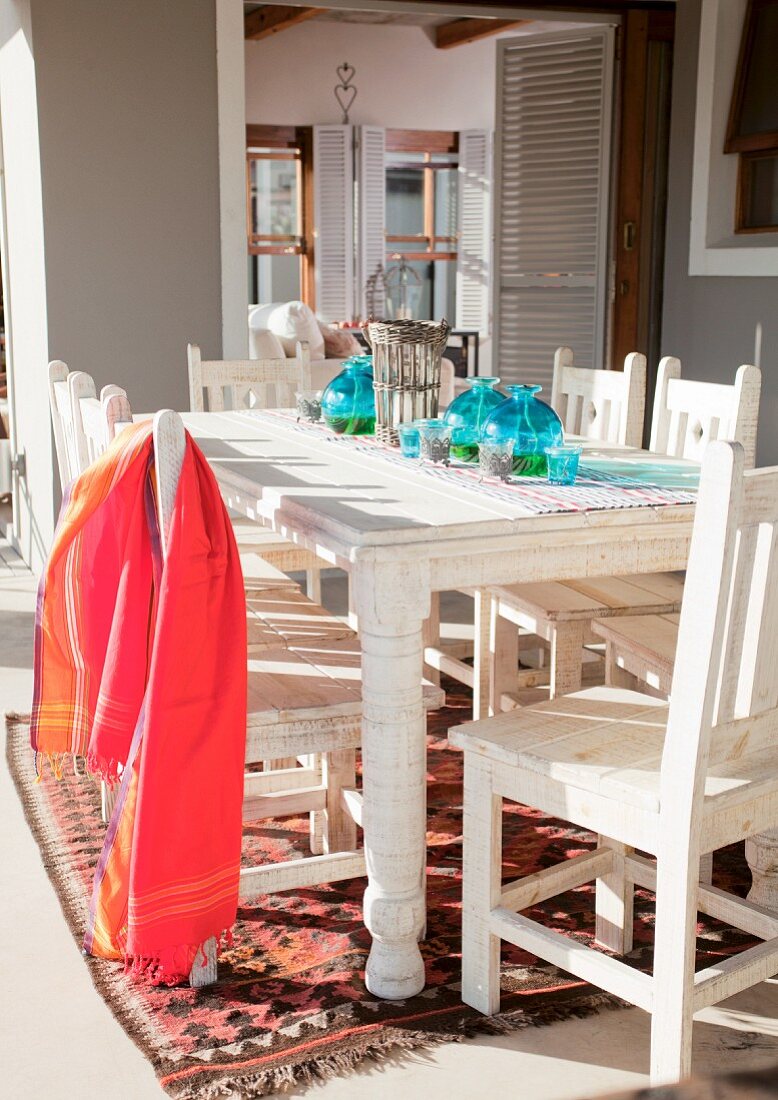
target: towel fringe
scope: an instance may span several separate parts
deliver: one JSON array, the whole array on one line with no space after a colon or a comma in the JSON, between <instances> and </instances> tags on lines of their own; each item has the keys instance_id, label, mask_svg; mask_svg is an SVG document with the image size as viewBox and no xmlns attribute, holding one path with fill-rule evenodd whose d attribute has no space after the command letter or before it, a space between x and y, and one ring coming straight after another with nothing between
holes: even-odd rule
<instances>
[{"instance_id":1,"label":"towel fringe","mask_svg":"<svg viewBox=\"0 0 778 1100\"><path fill-rule=\"evenodd\" d=\"M124 952L124 972L139 977L148 978L153 985L162 985L171 987L189 980L191 971L195 965L208 966L208 958L205 952L205 945L212 937L216 942L217 957L221 955L222 951L233 946L233 933L231 927L220 931L198 943L162 949L152 954L136 955Z\"/></svg>"}]
</instances>

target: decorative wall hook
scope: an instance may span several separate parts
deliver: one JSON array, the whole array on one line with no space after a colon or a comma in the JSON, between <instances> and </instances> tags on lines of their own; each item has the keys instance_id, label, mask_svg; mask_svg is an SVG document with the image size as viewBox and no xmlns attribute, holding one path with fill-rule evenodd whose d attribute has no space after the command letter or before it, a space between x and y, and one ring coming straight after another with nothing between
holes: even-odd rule
<instances>
[{"instance_id":1,"label":"decorative wall hook","mask_svg":"<svg viewBox=\"0 0 778 1100\"><path fill-rule=\"evenodd\" d=\"M349 113L357 94L357 89L352 83L356 70L350 63L345 62L335 68L340 82L334 87L334 94L337 102L343 113L342 124L346 125L349 121Z\"/></svg>"}]
</instances>

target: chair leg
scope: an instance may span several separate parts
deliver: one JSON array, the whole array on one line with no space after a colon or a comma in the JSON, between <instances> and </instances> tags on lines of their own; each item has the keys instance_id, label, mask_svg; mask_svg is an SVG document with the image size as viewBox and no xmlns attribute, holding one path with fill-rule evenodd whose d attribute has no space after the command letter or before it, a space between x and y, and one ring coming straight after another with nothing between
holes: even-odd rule
<instances>
[{"instance_id":1,"label":"chair leg","mask_svg":"<svg viewBox=\"0 0 778 1100\"><path fill-rule=\"evenodd\" d=\"M596 880L596 940L605 947L619 954L627 954L633 949L633 918L634 886L625 873L625 857L635 850L601 835L598 839L598 845L613 850L613 870L608 874Z\"/></svg>"},{"instance_id":2,"label":"chair leg","mask_svg":"<svg viewBox=\"0 0 778 1100\"><path fill-rule=\"evenodd\" d=\"M114 807L119 790L119 784L115 784L112 788L105 781L101 781L101 821L106 824L110 822L113 812Z\"/></svg>"},{"instance_id":3,"label":"chair leg","mask_svg":"<svg viewBox=\"0 0 778 1100\"><path fill-rule=\"evenodd\" d=\"M471 753L465 753L462 948L462 998L465 1003L488 1016L498 1012L500 1003L500 976L499 972L500 940L490 932L490 913L499 903L502 841L501 822L502 799L493 793L491 767L487 762Z\"/></svg>"},{"instance_id":4,"label":"chair leg","mask_svg":"<svg viewBox=\"0 0 778 1100\"><path fill-rule=\"evenodd\" d=\"M306 571L306 594L314 603L321 604L321 571L318 569L310 569Z\"/></svg>"},{"instance_id":5,"label":"chair leg","mask_svg":"<svg viewBox=\"0 0 778 1100\"><path fill-rule=\"evenodd\" d=\"M487 717L490 712L490 692L489 688L491 657L491 629L492 599L487 589L479 588L474 591L474 635L473 714L474 720Z\"/></svg>"},{"instance_id":6,"label":"chair leg","mask_svg":"<svg viewBox=\"0 0 778 1100\"><path fill-rule=\"evenodd\" d=\"M441 642L440 627L440 592L432 592L430 598L430 614L423 624L423 645L440 649ZM438 686L440 685L440 671L430 665L424 664L424 675L429 681Z\"/></svg>"},{"instance_id":7,"label":"chair leg","mask_svg":"<svg viewBox=\"0 0 778 1100\"><path fill-rule=\"evenodd\" d=\"M326 822L323 839L325 851L329 853L354 850L357 844L356 824L344 806L341 795L344 787L354 787L356 783L356 754L354 749L345 749L331 752L323 755L323 780L327 787Z\"/></svg>"},{"instance_id":8,"label":"chair leg","mask_svg":"<svg viewBox=\"0 0 778 1100\"><path fill-rule=\"evenodd\" d=\"M582 678L582 654L585 623L581 622L555 623L552 634L551 645L551 675L550 698L575 692L580 690Z\"/></svg>"},{"instance_id":9,"label":"chair leg","mask_svg":"<svg viewBox=\"0 0 778 1100\"><path fill-rule=\"evenodd\" d=\"M670 1084L691 1075L694 992L695 944L699 866L699 850L694 846L686 847L680 837L675 840L676 850L669 853L669 844L660 852L657 865L656 917L651 1042L651 1085Z\"/></svg>"},{"instance_id":10,"label":"chair leg","mask_svg":"<svg viewBox=\"0 0 778 1100\"><path fill-rule=\"evenodd\" d=\"M643 686L634 675L618 665L616 659L616 648L612 642L606 642L605 667L605 684L609 686L625 688L633 690L642 690Z\"/></svg>"},{"instance_id":11,"label":"chair leg","mask_svg":"<svg viewBox=\"0 0 778 1100\"><path fill-rule=\"evenodd\" d=\"M704 884L711 885L713 876L713 851L702 856L700 860L700 864L699 881Z\"/></svg>"},{"instance_id":12,"label":"chair leg","mask_svg":"<svg viewBox=\"0 0 778 1100\"><path fill-rule=\"evenodd\" d=\"M499 615L499 601L493 597L491 605L490 669L489 680L490 695L488 712L492 715L502 713L502 694L516 692L519 654L519 629L516 624Z\"/></svg>"},{"instance_id":13,"label":"chair leg","mask_svg":"<svg viewBox=\"0 0 778 1100\"><path fill-rule=\"evenodd\" d=\"M212 936L203 945L202 952L198 952L191 969L189 977L190 988L202 988L215 983L218 977L218 956L216 939Z\"/></svg>"}]
</instances>

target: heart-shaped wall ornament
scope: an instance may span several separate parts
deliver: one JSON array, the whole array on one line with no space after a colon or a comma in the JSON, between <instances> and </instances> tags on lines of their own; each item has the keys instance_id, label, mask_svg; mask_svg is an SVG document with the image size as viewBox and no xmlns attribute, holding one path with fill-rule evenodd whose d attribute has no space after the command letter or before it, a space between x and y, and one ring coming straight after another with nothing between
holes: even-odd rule
<instances>
[{"instance_id":1,"label":"heart-shaped wall ornament","mask_svg":"<svg viewBox=\"0 0 778 1100\"><path fill-rule=\"evenodd\" d=\"M346 125L349 121L349 113L357 94L357 89L352 83L356 71L354 67L348 63L342 63L335 68L340 81L334 88L334 94L337 102L342 112L342 124Z\"/></svg>"},{"instance_id":2,"label":"heart-shaped wall ornament","mask_svg":"<svg viewBox=\"0 0 778 1100\"><path fill-rule=\"evenodd\" d=\"M336 67L336 72L342 84L348 86L355 75L355 68L348 63L344 63Z\"/></svg>"},{"instance_id":3,"label":"heart-shaped wall ornament","mask_svg":"<svg viewBox=\"0 0 778 1100\"><path fill-rule=\"evenodd\" d=\"M357 93L356 87L340 84L335 87L334 92L337 101L343 112L343 123L348 123L348 115Z\"/></svg>"}]
</instances>

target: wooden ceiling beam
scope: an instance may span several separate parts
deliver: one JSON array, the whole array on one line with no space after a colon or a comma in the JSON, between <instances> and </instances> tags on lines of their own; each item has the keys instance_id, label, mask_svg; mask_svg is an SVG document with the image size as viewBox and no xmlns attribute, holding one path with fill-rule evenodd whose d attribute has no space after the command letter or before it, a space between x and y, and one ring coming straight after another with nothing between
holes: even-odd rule
<instances>
[{"instance_id":1,"label":"wooden ceiling beam","mask_svg":"<svg viewBox=\"0 0 778 1100\"><path fill-rule=\"evenodd\" d=\"M435 29L435 44L438 49L448 49L474 42L501 32L519 27L532 21L523 19L517 20L463 18L439 25Z\"/></svg>"},{"instance_id":2,"label":"wooden ceiling beam","mask_svg":"<svg viewBox=\"0 0 778 1100\"><path fill-rule=\"evenodd\" d=\"M255 41L265 38L308 20L328 9L317 7L297 7L286 5L267 4L246 14L244 22L244 33L246 39Z\"/></svg>"}]
</instances>

